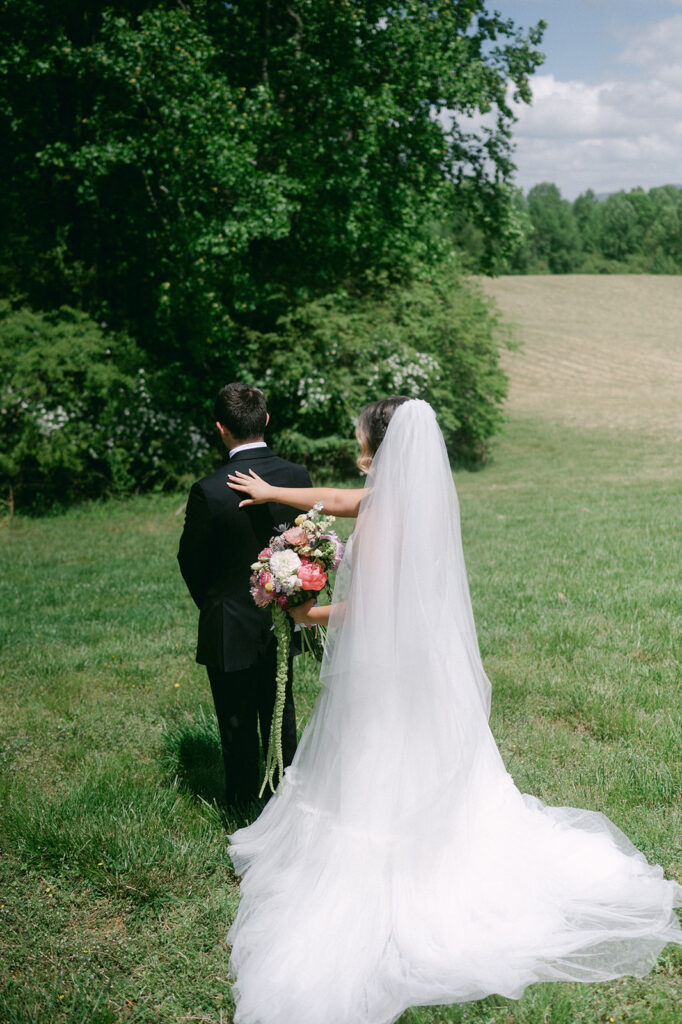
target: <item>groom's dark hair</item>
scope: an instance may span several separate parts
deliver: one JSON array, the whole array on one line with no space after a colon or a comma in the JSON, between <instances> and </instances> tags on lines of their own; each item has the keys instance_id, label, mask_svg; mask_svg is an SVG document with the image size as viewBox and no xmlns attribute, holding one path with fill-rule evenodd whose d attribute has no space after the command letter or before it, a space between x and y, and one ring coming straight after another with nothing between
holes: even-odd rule
<instances>
[{"instance_id":1,"label":"groom's dark hair","mask_svg":"<svg viewBox=\"0 0 682 1024\"><path fill-rule=\"evenodd\" d=\"M261 390L251 385L235 382L226 385L220 390L215 403L214 410L216 419L223 427L227 428L235 439L240 440L262 439L267 422L267 410L265 396Z\"/></svg>"}]
</instances>

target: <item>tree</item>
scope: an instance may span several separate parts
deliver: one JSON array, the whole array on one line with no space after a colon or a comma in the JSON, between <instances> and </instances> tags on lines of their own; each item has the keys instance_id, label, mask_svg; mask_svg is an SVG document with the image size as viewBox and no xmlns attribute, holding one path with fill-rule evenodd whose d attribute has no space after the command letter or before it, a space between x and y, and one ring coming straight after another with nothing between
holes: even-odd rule
<instances>
[{"instance_id":1,"label":"tree","mask_svg":"<svg viewBox=\"0 0 682 1024\"><path fill-rule=\"evenodd\" d=\"M664 273L674 273L682 270L682 189L674 185L651 189L649 195L652 211L651 219L644 240L644 244L651 269Z\"/></svg>"},{"instance_id":2,"label":"tree","mask_svg":"<svg viewBox=\"0 0 682 1024\"><path fill-rule=\"evenodd\" d=\"M521 190L513 187L503 188L497 185L492 196L472 184L454 186L450 190L451 203L449 209L442 213L435 227L438 236L450 241L461 257L466 268L472 272L492 274L510 272L526 273L532 262L532 243L533 229L526 200ZM468 188L471 194L468 202L463 202L462 197Z\"/></svg>"},{"instance_id":3,"label":"tree","mask_svg":"<svg viewBox=\"0 0 682 1024\"><path fill-rule=\"evenodd\" d=\"M61 25L56 44L46 47L46 60L36 60L33 73L72 100L36 153L33 186L48 188L62 199L46 217L52 231L52 265L32 282L20 282L36 305L53 305L58 295L85 306L134 334L156 364L178 361L192 378L204 365L211 350L229 351L234 316L255 304L254 289L245 265L254 239L288 233L297 185L276 167L273 171L257 167L259 150L276 116L266 94L257 88L248 97L215 67L216 47L188 12L153 8L136 19L117 17L105 9L80 47L67 34L68 25ZM43 112L27 107L27 120ZM39 233L38 244L49 242Z\"/></svg>"},{"instance_id":4,"label":"tree","mask_svg":"<svg viewBox=\"0 0 682 1024\"><path fill-rule=\"evenodd\" d=\"M68 304L130 336L140 348L157 406L182 419L205 410L214 382L245 374L258 362L246 338L275 331L300 306L340 291L359 298L411 281L451 248L431 230L442 210L455 208L477 226L485 255L501 252L516 229L508 183L513 169L511 98L530 101L529 78L539 63L543 22L525 33L479 0L328 0L255 0L239 3L126 0L119 4L5 0L0 28L0 66L4 103L0 108L0 163L6 187L0 199L0 292L41 311ZM474 131L472 117L491 114L490 126Z\"/></svg>"},{"instance_id":5,"label":"tree","mask_svg":"<svg viewBox=\"0 0 682 1024\"><path fill-rule=\"evenodd\" d=\"M115 15L102 4L61 4L46 21L43 5L6 0L2 66L9 108L2 129L10 156L8 207L24 209L3 239L6 254L21 234L27 261L12 275L5 256L5 285L23 291L38 305L77 300L132 331L142 346L201 364L209 352L229 350L234 320L264 327L301 299L350 283L361 289L368 279L399 278L433 246L425 225L442 203L451 180L458 183L457 195L489 239L498 235L512 166L510 84L518 98L530 100L529 76L540 62L541 25L524 35L510 21L488 12L483 1L415 0L406 3L294 0L261 0L248 4L123 4ZM476 134L465 127L468 115L496 110L495 125Z\"/></svg>"},{"instance_id":6,"label":"tree","mask_svg":"<svg viewBox=\"0 0 682 1024\"><path fill-rule=\"evenodd\" d=\"M576 225L580 234L582 250L586 253L595 252L599 246L599 201L592 189L588 189L585 193L577 197L573 203L573 213Z\"/></svg>"},{"instance_id":7,"label":"tree","mask_svg":"<svg viewBox=\"0 0 682 1024\"><path fill-rule=\"evenodd\" d=\"M503 254L498 251L498 267L511 273L544 272L618 273L629 272L678 273L682 271L682 187L670 185L645 191L639 188L612 194L600 201L591 189L577 197L571 206L563 200L555 184L543 183L530 190L527 201L519 191L514 194L509 218L514 217L517 229L517 246ZM483 247L480 234L468 220L464 225L457 225L459 232L456 236L466 253L467 267L481 272Z\"/></svg>"},{"instance_id":8,"label":"tree","mask_svg":"<svg viewBox=\"0 0 682 1024\"><path fill-rule=\"evenodd\" d=\"M581 250L581 240L570 203L562 198L559 190L555 184L543 183L533 187L528 193L528 208L534 232L533 237L533 246L535 259L552 273L569 273L577 268Z\"/></svg>"},{"instance_id":9,"label":"tree","mask_svg":"<svg viewBox=\"0 0 682 1024\"><path fill-rule=\"evenodd\" d=\"M599 242L602 253L608 259L623 260L641 250L642 237L639 229L637 212L633 204L623 191L609 196L601 205L599 218L600 224Z\"/></svg>"}]
</instances>

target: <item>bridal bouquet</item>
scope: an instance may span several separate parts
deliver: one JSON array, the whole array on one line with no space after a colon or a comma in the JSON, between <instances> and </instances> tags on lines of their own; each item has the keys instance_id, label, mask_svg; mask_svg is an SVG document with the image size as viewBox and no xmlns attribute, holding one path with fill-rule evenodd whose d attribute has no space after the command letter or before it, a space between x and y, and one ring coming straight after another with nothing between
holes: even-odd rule
<instances>
[{"instance_id":1,"label":"bridal bouquet","mask_svg":"<svg viewBox=\"0 0 682 1024\"><path fill-rule=\"evenodd\" d=\"M328 586L329 573L339 566L345 548L332 528L334 517L322 515L322 504L318 503L307 513L297 516L293 526L281 528L279 533L272 537L251 567L251 594L258 607L271 607L277 646L277 688L266 762L266 773L259 796L268 784L274 793L274 777L283 771L282 740L282 727L290 638L290 632L286 611L304 603ZM315 632L302 628L301 632L302 644L317 657L321 657L322 647Z\"/></svg>"}]
</instances>

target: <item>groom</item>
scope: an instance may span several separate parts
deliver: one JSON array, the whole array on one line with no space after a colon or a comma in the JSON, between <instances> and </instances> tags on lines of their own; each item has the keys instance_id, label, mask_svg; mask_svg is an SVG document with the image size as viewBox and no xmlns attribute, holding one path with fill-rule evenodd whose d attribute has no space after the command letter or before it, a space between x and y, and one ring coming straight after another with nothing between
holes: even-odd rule
<instances>
[{"instance_id":1,"label":"groom","mask_svg":"<svg viewBox=\"0 0 682 1024\"><path fill-rule=\"evenodd\" d=\"M229 462L216 472L191 486L178 556L181 573L200 612L196 661L206 666L218 720L225 772L227 804L245 804L257 797L260 786L258 725L263 749L267 749L275 697L276 647L270 612L255 606L249 591L251 566L280 523L292 523L299 510L268 504L238 508L243 496L227 487L227 476L237 468L246 473L251 468L271 484L292 487L312 486L307 469L277 457L262 439L269 419L264 394L256 387L232 382L221 389L215 404L216 425L229 452ZM290 764L296 748L296 722L292 688L292 662L290 658L283 728L284 766Z\"/></svg>"}]
</instances>

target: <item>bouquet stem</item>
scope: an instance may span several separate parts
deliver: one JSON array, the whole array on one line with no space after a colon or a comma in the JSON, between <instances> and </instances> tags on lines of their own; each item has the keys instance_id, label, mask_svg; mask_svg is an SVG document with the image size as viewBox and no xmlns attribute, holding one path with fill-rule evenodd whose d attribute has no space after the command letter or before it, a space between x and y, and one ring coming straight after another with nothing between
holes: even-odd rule
<instances>
[{"instance_id":1,"label":"bouquet stem","mask_svg":"<svg viewBox=\"0 0 682 1024\"><path fill-rule=\"evenodd\" d=\"M311 627L302 627L299 634L301 646L301 650L303 654L311 654L318 662L322 661L326 636L326 629L320 625Z\"/></svg>"},{"instance_id":2,"label":"bouquet stem","mask_svg":"<svg viewBox=\"0 0 682 1024\"><path fill-rule=\"evenodd\" d=\"M272 605L272 616L277 648L276 692L266 758L265 775L258 797L262 796L268 784L273 794L275 791L275 779L281 779L284 769L282 743L282 731L288 669L290 642L290 630L287 614L276 604Z\"/></svg>"}]
</instances>

